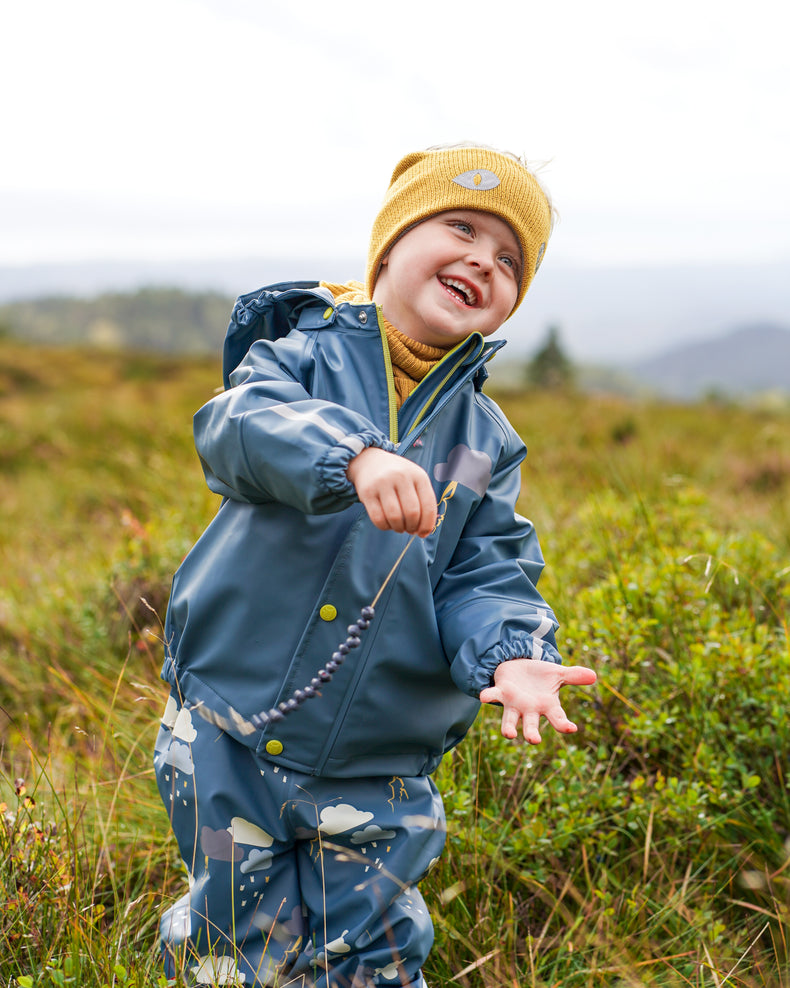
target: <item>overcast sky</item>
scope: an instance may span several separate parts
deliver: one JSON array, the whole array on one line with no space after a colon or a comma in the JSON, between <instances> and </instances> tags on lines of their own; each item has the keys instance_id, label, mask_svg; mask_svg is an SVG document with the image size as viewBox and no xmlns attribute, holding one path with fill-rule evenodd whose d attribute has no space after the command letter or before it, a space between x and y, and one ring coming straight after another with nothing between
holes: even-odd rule
<instances>
[{"instance_id":1,"label":"overcast sky","mask_svg":"<svg viewBox=\"0 0 790 988\"><path fill-rule=\"evenodd\" d=\"M41 0L5 6L0 53L4 138L0 166L0 264L139 258L175 259L336 253L363 257L370 225L396 162L405 152L437 143L469 139L524 153L537 164L562 217L547 255L566 263L594 265L790 261L790 74L784 1L670 0L645 5L626 0L402 1L389 4L373 0L269 2L262 0L143 0L119 5L102 0Z\"/></svg>"}]
</instances>

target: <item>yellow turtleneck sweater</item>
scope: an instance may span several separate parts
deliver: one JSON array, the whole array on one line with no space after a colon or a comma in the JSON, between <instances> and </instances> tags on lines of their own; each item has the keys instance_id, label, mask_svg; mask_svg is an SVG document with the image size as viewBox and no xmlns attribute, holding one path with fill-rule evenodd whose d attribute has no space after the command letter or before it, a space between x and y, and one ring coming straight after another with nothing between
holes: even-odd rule
<instances>
[{"instance_id":1,"label":"yellow turtleneck sweater","mask_svg":"<svg viewBox=\"0 0 790 988\"><path fill-rule=\"evenodd\" d=\"M399 408L433 367L452 347L443 348L429 345L413 340L402 333L382 315L382 319L388 343L393 371L395 390ZM346 302L354 304L364 304L370 302L361 283L353 281L345 284L321 282L321 286L328 289L333 295L337 303Z\"/></svg>"}]
</instances>

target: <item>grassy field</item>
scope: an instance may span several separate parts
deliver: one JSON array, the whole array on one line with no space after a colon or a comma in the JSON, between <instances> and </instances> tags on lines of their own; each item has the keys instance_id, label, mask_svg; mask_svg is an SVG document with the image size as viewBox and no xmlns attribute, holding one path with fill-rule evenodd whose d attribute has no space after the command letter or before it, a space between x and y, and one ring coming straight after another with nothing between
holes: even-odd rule
<instances>
[{"instance_id":1,"label":"grassy field","mask_svg":"<svg viewBox=\"0 0 790 988\"><path fill-rule=\"evenodd\" d=\"M751 410L713 403L687 407L630 403L606 397L530 393L499 398L529 446L521 508L537 524L548 565L541 589L557 610L566 659L596 668L600 684L566 698L581 730L570 739L547 734L538 749L509 744L498 736L496 710L484 712L470 736L437 773L449 820L448 852L422 887L434 915L437 939L426 973L431 988L513 988L525 986L790 986L790 797L787 774L790 692L790 414L785 410ZM171 573L218 506L206 489L191 442L191 416L220 383L218 363L31 347L0 340L0 806L0 986L162 986L155 941L158 913L183 892L184 877L157 793L149 760L166 691L159 681L160 631Z\"/></svg>"}]
</instances>

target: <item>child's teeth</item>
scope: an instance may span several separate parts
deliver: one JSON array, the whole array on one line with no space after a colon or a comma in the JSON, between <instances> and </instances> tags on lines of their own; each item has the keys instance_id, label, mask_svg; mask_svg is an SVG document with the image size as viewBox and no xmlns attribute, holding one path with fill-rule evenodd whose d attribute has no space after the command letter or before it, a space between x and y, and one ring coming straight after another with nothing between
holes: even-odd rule
<instances>
[{"instance_id":1,"label":"child's teeth","mask_svg":"<svg viewBox=\"0 0 790 988\"><path fill-rule=\"evenodd\" d=\"M469 305L473 305L476 300L476 296L472 290L462 283L458 282L453 279L443 279L443 283L448 287L453 288L461 294Z\"/></svg>"}]
</instances>

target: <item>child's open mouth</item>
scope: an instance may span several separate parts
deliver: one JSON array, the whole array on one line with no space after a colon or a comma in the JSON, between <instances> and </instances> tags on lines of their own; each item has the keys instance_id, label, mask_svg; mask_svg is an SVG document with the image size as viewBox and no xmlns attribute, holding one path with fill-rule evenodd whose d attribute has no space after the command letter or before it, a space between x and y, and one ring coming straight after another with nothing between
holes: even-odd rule
<instances>
[{"instance_id":1,"label":"child's open mouth","mask_svg":"<svg viewBox=\"0 0 790 988\"><path fill-rule=\"evenodd\" d=\"M439 277L440 282L452 296L466 305L471 307L476 305L478 300L477 294L471 286L459 280L458 279Z\"/></svg>"}]
</instances>

